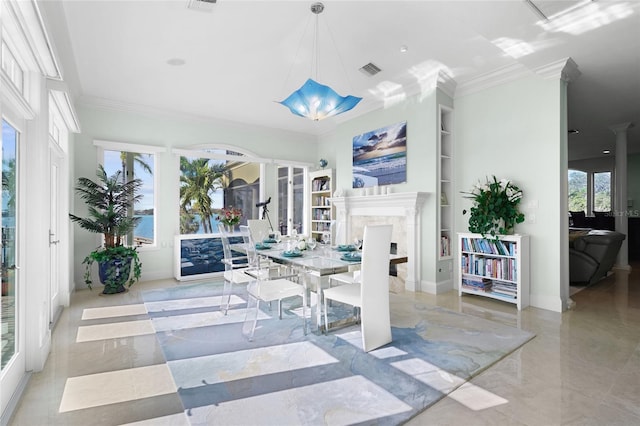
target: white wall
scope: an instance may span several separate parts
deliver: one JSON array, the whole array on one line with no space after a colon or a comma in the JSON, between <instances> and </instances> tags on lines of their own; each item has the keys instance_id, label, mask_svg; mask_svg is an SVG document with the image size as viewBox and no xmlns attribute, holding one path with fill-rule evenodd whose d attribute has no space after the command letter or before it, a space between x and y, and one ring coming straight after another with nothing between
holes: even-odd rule
<instances>
[{"instance_id":1,"label":"white wall","mask_svg":"<svg viewBox=\"0 0 640 426\"><path fill-rule=\"evenodd\" d=\"M94 139L167 147L167 153L159 154L156 174L159 178L158 204L158 249L142 249L140 257L143 264L141 280L147 280L173 277L173 238L179 231L178 203L179 197L179 180L178 157L170 153L170 148L183 148L205 144L220 144L236 146L264 158L288 159L310 163L317 161L317 145L312 137L270 129L247 126L235 123L185 119L180 117L164 116L110 110L86 106L78 106L78 113L83 132L74 136L74 172L72 184L81 176L95 178L98 161L96 148L93 144ZM84 267L81 263L85 256L99 245L98 238L74 225L74 270L75 288L84 288ZM266 194L277 194L274 165L268 165ZM86 210L81 200L75 197L72 212L82 216Z\"/></svg>"},{"instance_id":2,"label":"white wall","mask_svg":"<svg viewBox=\"0 0 640 426\"><path fill-rule=\"evenodd\" d=\"M515 233L530 234L531 250L531 305L560 312L565 308L568 286L566 232L566 183L567 179L566 138L566 84L558 80L546 80L534 75L522 79L466 96L455 99L456 187L456 227L458 232L468 230L468 215L462 215L462 208L469 210L472 201L462 197L460 191L470 191L474 183L491 175L511 180L524 191L522 210L528 220L516 226Z\"/></svg>"},{"instance_id":3,"label":"white wall","mask_svg":"<svg viewBox=\"0 0 640 426\"><path fill-rule=\"evenodd\" d=\"M334 132L320 137L317 146L311 138L293 134L226 123L204 122L111 111L86 107L78 108L84 132L75 139L75 176L93 176L97 165L93 139L100 139L170 147L182 147L210 143L219 143L241 147L264 157L287 158L314 163L322 157L329 161L329 167L336 169L336 188L350 191L352 178L352 138L360 133L407 120L407 182L393 186L393 192L417 191L435 194L437 181L437 106L439 102L454 107L456 190L455 201L456 231L466 232L468 216L462 216L462 209L470 207L470 201L461 197L460 191L468 191L473 183L488 176L511 179L524 190L523 209L529 221L516 227L516 232L531 234L531 305L560 312L566 306L568 289L566 234L566 183L566 88L564 82L532 76L460 98L453 102L440 91L410 98L406 102L386 109L373 111L340 124ZM178 196L177 159L169 153L159 159L162 193L159 202L159 249L142 254L144 280L172 276L173 236L178 230L177 200ZM429 197L422 212L421 290L438 293L449 289L449 271L437 258L436 197ZM93 237L76 229L75 236L75 270L76 286L83 286L80 260L96 245ZM268 179L275 182L273 172L268 172ZM266 194L275 193L275 184Z\"/></svg>"},{"instance_id":4,"label":"white wall","mask_svg":"<svg viewBox=\"0 0 640 426\"><path fill-rule=\"evenodd\" d=\"M437 101L450 105L451 100L439 91L412 97L403 103L386 109L377 110L352 119L338 126L335 132L320 138L319 155L329 161L329 166L336 169L336 188L345 190L347 194L352 193L352 145L354 136L392 124L403 121L407 121L407 183L391 185L392 192L427 192L431 194L423 206L421 218L422 234L419 239L421 246L421 290L435 293L450 290L450 284L446 284L448 268L442 273L438 274L437 260L439 239L437 231L435 191L437 183Z\"/></svg>"}]
</instances>

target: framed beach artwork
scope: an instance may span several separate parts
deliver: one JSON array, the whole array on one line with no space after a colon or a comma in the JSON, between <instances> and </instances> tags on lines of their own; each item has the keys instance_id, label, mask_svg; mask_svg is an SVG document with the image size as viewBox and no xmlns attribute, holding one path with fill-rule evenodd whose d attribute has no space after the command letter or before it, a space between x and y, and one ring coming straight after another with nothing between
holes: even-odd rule
<instances>
[{"instance_id":1,"label":"framed beach artwork","mask_svg":"<svg viewBox=\"0 0 640 426\"><path fill-rule=\"evenodd\" d=\"M406 182L406 121L404 121L358 135L353 138L353 188L360 188L394 184Z\"/></svg>"}]
</instances>

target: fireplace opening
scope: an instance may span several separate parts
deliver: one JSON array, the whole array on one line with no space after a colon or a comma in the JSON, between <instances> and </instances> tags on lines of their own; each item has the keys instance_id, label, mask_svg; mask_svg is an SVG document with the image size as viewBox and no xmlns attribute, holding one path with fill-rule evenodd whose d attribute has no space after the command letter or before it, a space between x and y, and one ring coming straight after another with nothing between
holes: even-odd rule
<instances>
[{"instance_id":1,"label":"fireplace opening","mask_svg":"<svg viewBox=\"0 0 640 426\"><path fill-rule=\"evenodd\" d=\"M389 267L389 275L392 276L397 277L397 265L395 264L390 264ZM390 254L397 254L397 243L391 241Z\"/></svg>"}]
</instances>

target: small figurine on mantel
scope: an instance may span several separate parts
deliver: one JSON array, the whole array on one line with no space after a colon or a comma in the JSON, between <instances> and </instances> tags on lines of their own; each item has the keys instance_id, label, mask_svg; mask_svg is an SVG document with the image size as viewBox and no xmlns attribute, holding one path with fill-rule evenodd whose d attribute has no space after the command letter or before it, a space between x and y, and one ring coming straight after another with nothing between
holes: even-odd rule
<instances>
[{"instance_id":1,"label":"small figurine on mantel","mask_svg":"<svg viewBox=\"0 0 640 426\"><path fill-rule=\"evenodd\" d=\"M326 169L325 168L328 164L327 160L323 158L322 158L319 160L319 164L322 169Z\"/></svg>"}]
</instances>

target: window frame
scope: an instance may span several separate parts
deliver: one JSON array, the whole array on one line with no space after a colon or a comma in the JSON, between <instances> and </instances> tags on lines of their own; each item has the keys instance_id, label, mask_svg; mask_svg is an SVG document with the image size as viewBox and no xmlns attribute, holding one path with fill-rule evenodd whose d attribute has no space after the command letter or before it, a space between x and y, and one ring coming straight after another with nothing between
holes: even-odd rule
<instances>
[{"instance_id":1,"label":"window frame","mask_svg":"<svg viewBox=\"0 0 640 426\"><path fill-rule=\"evenodd\" d=\"M610 199L611 211L621 208L615 204L615 171L610 169L602 169L586 170L575 168L569 168L568 173L574 171L584 173L586 174L586 183L587 187L586 200L586 216L594 217L593 211L595 211L595 175L601 173L610 173ZM569 199L567 197L567 207L569 203ZM567 183L570 176L567 174ZM626 209L626 206L621 207Z\"/></svg>"},{"instance_id":2,"label":"window frame","mask_svg":"<svg viewBox=\"0 0 640 426\"><path fill-rule=\"evenodd\" d=\"M303 232L306 233L309 228L310 202L310 189L308 181L308 176L310 168L314 164L301 161L294 161L260 157L249 151L240 147L232 145L212 143L213 144L205 144L182 148L172 148L171 153L175 155L178 160L180 156L195 158L205 158L238 161L238 156L225 155L208 152L207 150L227 150L236 152L240 154L245 162L251 162L260 163L260 179L259 196L260 200L266 200L267 187L274 187L277 192L278 188L278 168L282 167L299 168L304 169L303 192ZM267 182L267 165L273 165L273 169L272 173L273 181ZM272 198L276 204L269 211L278 213L278 196ZM277 214L276 217L270 219L278 221ZM273 225L278 228L278 222Z\"/></svg>"},{"instance_id":3,"label":"window frame","mask_svg":"<svg viewBox=\"0 0 640 426\"><path fill-rule=\"evenodd\" d=\"M160 211L158 207L159 203L159 177L161 173L161 168L159 158L159 154L166 152L167 148L157 146L102 140L95 139L92 144L97 147L97 163L104 166L104 151L115 151L128 152L153 155L154 157L153 186L154 184L153 193L154 200L153 207L154 211L153 224L154 239L153 244L145 244L138 247L141 252L158 249L160 246L159 241L158 218Z\"/></svg>"}]
</instances>

